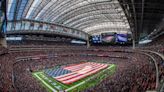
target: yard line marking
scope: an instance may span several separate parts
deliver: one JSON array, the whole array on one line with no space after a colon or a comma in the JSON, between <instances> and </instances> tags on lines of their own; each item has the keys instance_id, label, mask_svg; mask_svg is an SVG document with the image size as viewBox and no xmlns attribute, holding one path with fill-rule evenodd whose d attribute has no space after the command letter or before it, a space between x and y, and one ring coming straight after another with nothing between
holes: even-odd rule
<instances>
[{"instance_id":1,"label":"yard line marking","mask_svg":"<svg viewBox=\"0 0 164 92\"><path fill-rule=\"evenodd\" d=\"M44 84L50 89L54 92L57 92L57 90L56 90L49 85L37 75L39 73L35 74L37 73L33 74L41 81L42 81L43 85Z\"/></svg>"}]
</instances>

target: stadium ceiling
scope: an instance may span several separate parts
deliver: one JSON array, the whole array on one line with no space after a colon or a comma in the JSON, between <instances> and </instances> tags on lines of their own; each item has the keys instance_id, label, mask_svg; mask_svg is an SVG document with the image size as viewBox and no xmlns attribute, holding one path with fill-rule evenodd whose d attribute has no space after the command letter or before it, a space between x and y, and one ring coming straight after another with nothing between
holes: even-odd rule
<instances>
[{"instance_id":1,"label":"stadium ceiling","mask_svg":"<svg viewBox=\"0 0 164 92\"><path fill-rule=\"evenodd\" d=\"M84 31L92 35L97 34L99 34L103 32L113 32L126 33L131 30L130 29L129 23L121 6L118 0L8 0L8 10L7 12L8 20L15 20L28 19L40 21L44 21L52 23L56 23L64 25L73 28Z\"/></svg>"},{"instance_id":2,"label":"stadium ceiling","mask_svg":"<svg viewBox=\"0 0 164 92\"><path fill-rule=\"evenodd\" d=\"M126 14L130 24L132 32L134 32L134 33L136 40L138 40L142 39L142 38L153 34L156 33L157 35L161 33L164 29L164 0L119 0L120 3L124 10Z\"/></svg>"},{"instance_id":3,"label":"stadium ceiling","mask_svg":"<svg viewBox=\"0 0 164 92\"><path fill-rule=\"evenodd\" d=\"M8 10L7 12L8 20L14 20L29 19L33 20L42 21L61 24L69 27L84 31L88 33L93 35L95 34L99 34L103 32L118 32L122 33L129 32L133 32L136 39L139 39L142 35L140 34L143 34L147 35L157 30L158 31L164 28L160 27L164 25L164 0L8 0Z\"/></svg>"}]
</instances>

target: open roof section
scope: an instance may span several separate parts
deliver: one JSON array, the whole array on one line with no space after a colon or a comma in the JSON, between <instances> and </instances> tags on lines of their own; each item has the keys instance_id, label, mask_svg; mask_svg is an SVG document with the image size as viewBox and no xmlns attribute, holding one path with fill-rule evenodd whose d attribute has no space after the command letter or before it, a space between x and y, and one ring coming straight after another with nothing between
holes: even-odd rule
<instances>
[{"instance_id":1,"label":"open roof section","mask_svg":"<svg viewBox=\"0 0 164 92\"><path fill-rule=\"evenodd\" d=\"M122 32L126 33L126 32L130 31L130 27L128 21L122 8L118 0L9 0L8 5L8 19L11 20L29 19L33 20L37 20L60 24L80 30L84 31L90 34L99 34L103 32Z\"/></svg>"}]
</instances>

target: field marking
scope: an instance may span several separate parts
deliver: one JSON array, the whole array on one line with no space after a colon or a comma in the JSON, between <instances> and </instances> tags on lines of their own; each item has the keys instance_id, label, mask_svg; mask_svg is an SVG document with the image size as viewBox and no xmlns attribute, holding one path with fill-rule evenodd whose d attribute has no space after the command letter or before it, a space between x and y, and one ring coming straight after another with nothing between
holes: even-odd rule
<instances>
[{"instance_id":1,"label":"field marking","mask_svg":"<svg viewBox=\"0 0 164 92\"><path fill-rule=\"evenodd\" d=\"M62 90L67 89L69 87L57 81L51 77L47 77L46 75L44 75L44 73L43 72L35 72L35 74L37 74L40 75L41 78L45 79L45 76L48 80L47 81L48 83L47 84L50 85L51 87L54 87L54 89L56 89L57 90L58 88L51 83L49 82L49 80L52 81L53 83L57 83L57 86L60 86L62 88ZM45 80L42 80L45 81ZM34 73L33 73L34 74ZM51 84L51 85L50 85Z\"/></svg>"},{"instance_id":2,"label":"field marking","mask_svg":"<svg viewBox=\"0 0 164 92\"><path fill-rule=\"evenodd\" d=\"M48 88L50 88L48 89L53 91L51 92L59 92L55 89L57 88L54 88L41 78L45 76L46 77L42 72L36 72L34 73L33 74L47 87ZM68 89L65 89L66 92L78 87L79 86L84 84L88 82L88 80L89 80L95 77L96 76L92 76L92 77L77 84L73 86L68 88L66 87ZM113 64L112 63L109 67L104 70L100 71L102 72L109 69L113 68L115 65ZM56 80L53 82L57 83L56 82L58 83ZM60 85L62 84L60 83L59 83ZM40 76L39 77L39 75L40 75ZM50 79L51 81L51 78ZM63 84L62 85L63 87ZM64 86L65 86L65 85L64 84Z\"/></svg>"},{"instance_id":3,"label":"field marking","mask_svg":"<svg viewBox=\"0 0 164 92\"><path fill-rule=\"evenodd\" d=\"M40 73L34 73L35 76L45 85L54 92L58 92L48 84L37 75L38 74Z\"/></svg>"},{"instance_id":4,"label":"field marking","mask_svg":"<svg viewBox=\"0 0 164 92\"><path fill-rule=\"evenodd\" d=\"M51 77L49 77L45 76L42 72L41 75L47 78L49 79L47 80L54 82L52 83L57 83L57 86L58 86L62 87L62 89L68 88L68 87L57 81ZM55 89L59 89L57 88L56 87L56 86L53 85L53 87L55 87ZM51 83L50 83L51 85L53 84Z\"/></svg>"},{"instance_id":5,"label":"field marking","mask_svg":"<svg viewBox=\"0 0 164 92\"><path fill-rule=\"evenodd\" d=\"M66 92L71 90L87 82L85 81L83 81L79 83L74 86L71 87L65 90Z\"/></svg>"}]
</instances>

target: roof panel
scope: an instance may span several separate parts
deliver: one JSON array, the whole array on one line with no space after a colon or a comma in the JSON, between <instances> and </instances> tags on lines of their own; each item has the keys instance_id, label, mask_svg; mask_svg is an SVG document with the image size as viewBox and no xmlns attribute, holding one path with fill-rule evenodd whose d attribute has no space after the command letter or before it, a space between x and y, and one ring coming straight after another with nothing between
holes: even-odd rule
<instances>
[{"instance_id":1,"label":"roof panel","mask_svg":"<svg viewBox=\"0 0 164 92\"><path fill-rule=\"evenodd\" d=\"M17 15L17 19L30 19L34 20L47 21L53 23L57 23L71 27L76 28L83 31L93 33L95 33L92 31L100 29L104 31L103 27L107 27L107 29L109 29L115 27L115 30L117 26L118 28L116 29L123 28L130 28L128 22L128 21L118 0L20 0L18 1L22 1L18 10ZM14 4L13 1L17 1L15 0L9 0L9 2L8 7L12 7L9 9L11 9L9 13L8 11L8 16L10 17L14 17L14 8L12 8Z\"/></svg>"}]
</instances>

